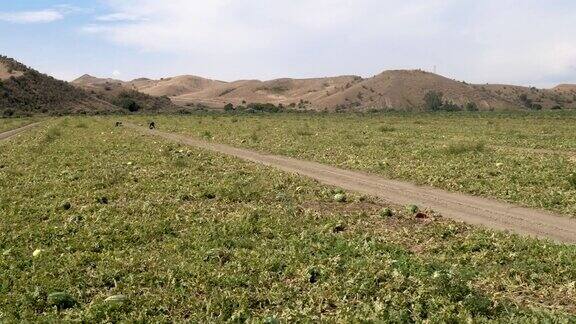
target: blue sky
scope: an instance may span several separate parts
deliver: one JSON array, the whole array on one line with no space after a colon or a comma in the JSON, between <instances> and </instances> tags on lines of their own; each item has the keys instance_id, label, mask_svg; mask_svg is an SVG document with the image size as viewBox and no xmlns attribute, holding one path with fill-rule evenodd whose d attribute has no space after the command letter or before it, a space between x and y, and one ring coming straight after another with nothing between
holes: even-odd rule
<instances>
[{"instance_id":1,"label":"blue sky","mask_svg":"<svg viewBox=\"0 0 576 324\"><path fill-rule=\"evenodd\" d=\"M438 73L455 79L478 83L509 83L547 87L560 83L576 83L576 1L568 0L317 0L118 0L84 1L29 0L5 1L0 8L0 53L13 57L41 71L62 79L70 80L85 73L103 77L113 77L126 80L139 77L157 78L181 74L192 74L223 80L287 77L314 77L354 74L368 77L387 69L421 68L432 72L435 65Z\"/></svg>"}]
</instances>

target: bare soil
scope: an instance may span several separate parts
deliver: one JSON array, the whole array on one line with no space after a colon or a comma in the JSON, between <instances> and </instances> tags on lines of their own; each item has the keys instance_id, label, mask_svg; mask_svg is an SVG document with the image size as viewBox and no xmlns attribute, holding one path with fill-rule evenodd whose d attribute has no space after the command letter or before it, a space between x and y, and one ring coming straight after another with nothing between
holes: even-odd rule
<instances>
[{"instance_id":1,"label":"bare soil","mask_svg":"<svg viewBox=\"0 0 576 324\"><path fill-rule=\"evenodd\" d=\"M18 77L23 75L23 72L19 71L9 71L9 70L4 64L0 63L0 80L6 80L13 76L14 77Z\"/></svg>"}]
</instances>

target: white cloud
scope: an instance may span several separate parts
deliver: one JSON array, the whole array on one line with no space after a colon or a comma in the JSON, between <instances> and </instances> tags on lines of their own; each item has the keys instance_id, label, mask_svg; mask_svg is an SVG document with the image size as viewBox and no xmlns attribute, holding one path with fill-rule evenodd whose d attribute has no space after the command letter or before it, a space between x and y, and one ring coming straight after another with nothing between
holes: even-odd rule
<instances>
[{"instance_id":1,"label":"white cloud","mask_svg":"<svg viewBox=\"0 0 576 324\"><path fill-rule=\"evenodd\" d=\"M92 10L67 4L59 4L46 9L31 11L26 11L0 12L0 21L4 21L12 23L26 24L41 23L48 23L64 19L68 15L78 13L88 13Z\"/></svg>"},{"instance_id":2,"label":"white cloud","mask_svg":"<svg viewBox=\"0 0 576 324\"><path fill-rule=\"evenodd\" d=\"M120 77L121 76L121 72L117 70L115 70L112 72L112 76L116 78Z\"/></svg>"},{"instance_id":3,"label":"white cloud","mask_svg":"<svg viewBox=\"0 0 576 324\"><path fill-rule=\"evenodd\" d=\"M406 5L400 0L381 1L377 0L295 0L288 2L274 2L259 0L247 0L241 1L221 0L203 1L175 0L168 2L160 2L153 0L118 0L109 2L111 13L95 18L101 22L84 27L84 31L101 34L105 38L120 44L134 46L146 51L218 53L232 54L263 50L279 51L289 48L296 48L304 42L315 42L336 37L351 38L365 34L378 34L384 36L401 32L397 27L398 22L408 23L412 30L418 30L425 33L433 27L424 25L415 19L409 20L410 16L422 16L426 13L422 10L413 10L419 6ZM447 1L433 1L415 0L429 9L441 5ZM388 6L406 10L385 10Z\"/></svg>"},{"instance_id":4,"label":"white cloud","mask_svg":"<svg viewBox=\"0 0 576 324\"><path fill-rule=\"evenodd\" d=\"M134 21L139 20L138 16L132 14L124 13L118 12L120 13L114 13L100 16L96 17L96 20L104 22L109 22L128 21Z\"/></svg>"},{"instance_id":5,"label":"white cloud","mask_svg":"<svg viewBox=\"0 0 576 324\"><path fill-rule=\"evenodd\" d=\"M45 10L33 11L11 12L0 12L0 21L5 21L7 22L24 24L29 23L47 23L52 22L63 19L64 17L63 13L59 12L58 10L52 9L47 9Z\"/></svg>"},{"instance_id":6,"label":"white cloud","mask_svg":"<svg viewBox=\"0 0 576 324\"><path fill-rule=\"evenodd\" d=\"M174 0L168 1L146 0L107 0L108 12L98 16L92 24L83 27L83 31L97 35L113 43L147 52L167 53L188 58L191 63L184 72L209 74L224 78L247 77L271 77L283 75L300 76L328 75L342 73L372 74L388 68L430 68L437 64L440 71L449 76L474 82L544 83L555 77L576 76L576 36L568 31L576 30L576 4L571 1L559 0L553 3L543 3L537 0L411 0L303 0L281 1L251 0Z\"/></svg>"}]
</instances>

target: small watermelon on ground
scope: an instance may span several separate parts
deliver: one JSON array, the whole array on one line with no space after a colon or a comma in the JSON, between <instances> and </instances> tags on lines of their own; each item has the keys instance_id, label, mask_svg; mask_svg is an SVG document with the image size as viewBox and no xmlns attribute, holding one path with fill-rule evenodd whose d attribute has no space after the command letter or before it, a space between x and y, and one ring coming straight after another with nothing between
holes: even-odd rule
<instances>
[{"instance_id":1,"label":"small watermelon on ground","mask_svg":"<svg viewBox=\"0 0 576 324\"><path fill-rule=\"evenodd\" d=\"M51 306L55 306L59 309L66 309L74 307L76 303L75 299L69 294L65 292L53 292L48 295L47 300L48 304Z\"/></svg>"}]
</instances>

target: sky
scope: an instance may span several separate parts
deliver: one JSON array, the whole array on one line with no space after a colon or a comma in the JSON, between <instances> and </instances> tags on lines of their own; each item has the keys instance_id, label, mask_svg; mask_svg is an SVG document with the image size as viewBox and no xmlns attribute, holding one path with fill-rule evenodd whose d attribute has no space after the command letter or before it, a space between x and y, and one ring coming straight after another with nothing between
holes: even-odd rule
<instances>
[{"instance_id":1,"label":"sky","mask_svg":"<svg viewBox=\"0 0 576 324\"><path fill-rule=\"evenodd\" d=\"M17 0L0 0L0 53L16 59L40 71L65 80L71 80L84 74L128 80L141 77L157 78L185 74L190 74L221 80L319 77L342 75L372 76L389 69L420 69L438 73L453 79L476 83L501 83L548 87L561 83L576 83L576 0L242 0Z\"/></svg>"}]
</instances>

